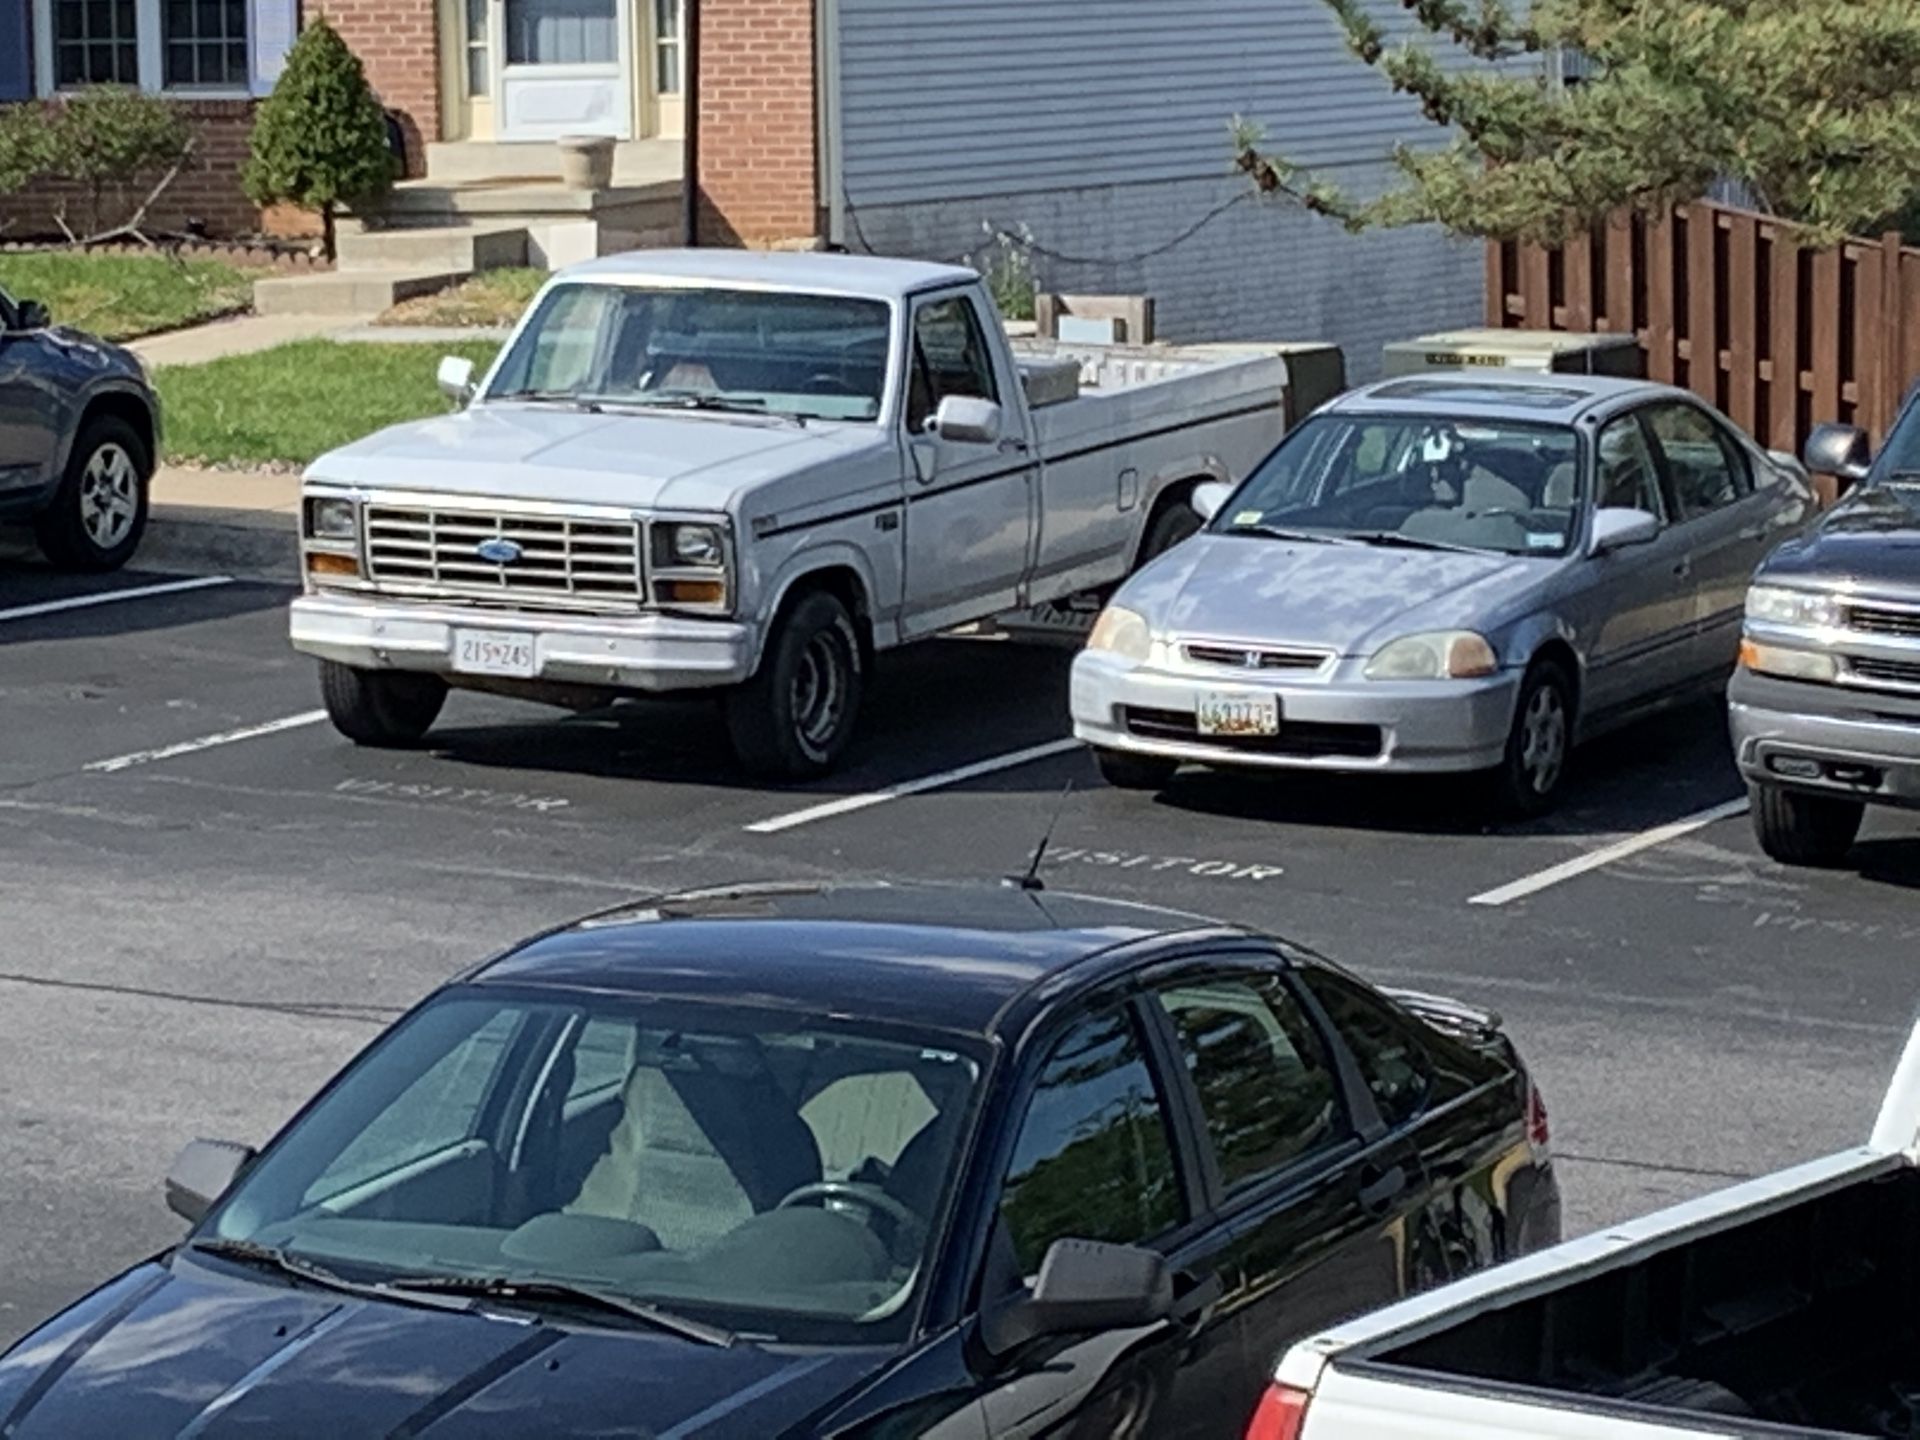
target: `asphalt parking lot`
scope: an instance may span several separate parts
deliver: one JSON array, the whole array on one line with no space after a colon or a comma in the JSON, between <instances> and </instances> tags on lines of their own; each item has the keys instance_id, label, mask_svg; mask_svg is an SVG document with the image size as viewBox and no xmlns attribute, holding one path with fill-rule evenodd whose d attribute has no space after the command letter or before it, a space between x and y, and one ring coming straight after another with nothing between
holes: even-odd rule
<instances>
[{"instance_id":1,"label":"asphalt parking lot","mask_svg":"<svg viewBox=\"0 0 1920 1440\"><path fill-rule=\"evenodd\" d=\"M1374 980L1445 992L1501 1010L1547 1093L1572 1227L1582 1230L1863 1138L1920 994L1920 822L1874 816L1848 871L1791 873L1762 859L1747 830L1717 706L1698 706L1641 726L1586 753L1570 803L1547 822L1490 828L1463 787L1190 776L1159 798L1109 791L1065 733L1066 653L1002 642L942 640L885 662L852 765L828 783L795 792L756 788L734 773L709 706L683 703L578 719L494 699L456 696L423 752L355 751L323 722L311 665L284 645L284 587L131 573L99 580L0 563L0 1288L0 1343L177 1234L159 1180L176 1149L197 1134L260 1141L385 1022L450 973L535 929L642 892L739 880L858 875L990 880L1020 868L1057 811L1046 875L1051 886L1170 905L1268 928L1341 958Z\"/></svg>"}]
</instances>

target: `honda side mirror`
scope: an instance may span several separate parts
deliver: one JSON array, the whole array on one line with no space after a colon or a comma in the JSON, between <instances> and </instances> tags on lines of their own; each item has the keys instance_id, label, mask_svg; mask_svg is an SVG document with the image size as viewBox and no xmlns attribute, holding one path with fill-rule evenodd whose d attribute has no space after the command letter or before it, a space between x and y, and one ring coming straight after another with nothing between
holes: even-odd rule
<instances>
[{"instance_id":1,"label":"honda side mirror","mask_svg":"<svg viewBox=\"0 0 1920 1440\"><path fill-rule=\"evenodd\" d=\"M197 1138L184 1148L167 1173L165 1184L166 1201L169 1209L191 1224L197 1225L257 1154L252 1148L237 1143Z\"/></svg>"},{"instance_id":2,"label":"honda side mirror","mask_svg":"<svg viewBox=\"0 0 1920 1440\"><path fill-rule=\"evenodd\" d=\"M1871 465L1871 443L1866 433L1858 427L1834 424L1822 424L1813 431L1805 445L1804 456L1807 469L1817 474L1830 474L1850 484L1865 480Z\"/></svg>"},{"instance_id":3,"label":"honda side mirror","mask_svg":"<svg viewBox=\"0 0 1920 1440\"><path fill-rule=\"evenodd\" d=\"M930 427L938 437L949 442L972 444L993 444L1002 436L1002 411L997 404L983 399L963 396L948 396L941 402Z\"/></svg>"},{"instance_id":4,"label":"honda side mirror","mask_svg":"<svg viewBox=\"0 0 1920 1440\"><path fill-rule=\"evenodd\" d=\"M1004 1355L1035 1339L1049 1335L1122 1330L1149 1326L1168 1317L1173 1307L1173 1282L1164 1257L1150 1250L1079 1239L1061 1239L1047 1250L1034 1288L983 1317L981 1340L990 1354Z\"/></svg>"},{"instance_id":5,"label":"honda side mirror","mask_svg":"<svg viewBox=\"0 0 1920 1440\"><path fill-rule=\"evenodd\" d=\"M1190 502L1191 507L1204 522L1212 520L1232 495L1234 487L1227 483L1211 481L1200 484L1194 489Z\"/></svg>"},{"instance_id":6,"label":"honda side mirror","mask_svg":"<svg viewBox=\"0 0 1920 1440\"><path fill-rule=\"evenodd\" d=\"M1592 554L1602 555L1630 547L1650 543L1660 534L1660 521L1654 514L1637 508L1603 508L1595 512L1593 531Z\"/></svg>"},{"instance_id":7,"label":"honda side mirror","mask_svg":"<svg viewBox=\"0 0 1920 1440\"><path fill-rule=\"evenodd\" d=\"M459 405L470 403L476 392L474 377L474 361L463 357L447 356L440 360L437 372L437 381L440 391L450 400Z\"/></svg>"}]
</instances>

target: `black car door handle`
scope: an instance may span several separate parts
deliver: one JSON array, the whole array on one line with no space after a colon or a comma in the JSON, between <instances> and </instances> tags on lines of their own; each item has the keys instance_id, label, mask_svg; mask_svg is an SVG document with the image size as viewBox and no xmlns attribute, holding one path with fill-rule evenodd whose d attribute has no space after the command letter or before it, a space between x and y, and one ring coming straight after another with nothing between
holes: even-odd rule
<instances>
[{"instance_id":1,"label":"black car door handle","mask_svg":"<svg viewBox=\"0 0 1920 1440\"><path fill-rule=\"evenodd\" d=\"M1387 1209L1407 1189L1407 1177L1404 1167L1396 1165L1389 1169L1369 1166L1360 1173L1361 1187L1358 1194L1360 1205L1371 1213L1378 1213Z\"/></svg>"}]
</instances>

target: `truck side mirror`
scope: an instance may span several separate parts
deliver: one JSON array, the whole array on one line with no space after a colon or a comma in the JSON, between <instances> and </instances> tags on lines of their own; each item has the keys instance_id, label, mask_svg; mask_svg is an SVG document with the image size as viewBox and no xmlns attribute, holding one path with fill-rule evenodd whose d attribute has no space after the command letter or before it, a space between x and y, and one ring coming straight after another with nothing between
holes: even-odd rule
<instances>
[{"instance_id":1,"label":"truck side mirror","mask_svg":"<svg viewBox=\"0 0 1920 1440\"><path fill-rule=\"evenodd\" d=\"M191 1224L198 1224L256 1155L253 1148L233 1142L196 1139L184 1148L168 1172L164 1183L168 1208Z\"/></svg>"},{"instance_id":2,"label":"truck side mirror","mask_svg":"<svg viewBox=\"0 0 1920 1440\"><path fill-rule=\"evenodd\" d=\"M1049 1335L1107 1331L1149 1326L1168 1317L1174 1308L1172 1278L1164 1257L1150 1250L1077 1239L1056 1240L1045 1255L1034 1288L983 1316L981 1338L989 1353L1002 1356L1036 1338Z\"/></svg>"},{"instance_id":3,"label":"truck side mirror","mask_svg":"<svg viewBox=\"0 0 1920 1440\"><path fill-rule=\"evenodd\" d=\"M473 361L464 357L446 356L440 360L437 372L438 387L447 398L460 405L469 403L476 392Z\"/></svg>"},{"instance_id":4,"label":"truck side mirror","mask_svg":"<svg viewBox=\"0 0 1920 1440\"><path fill-rule=\"evenodd\" d=\"M1850 484L1864 480L1869 472L1872 457L1870 440L1865 432L1857 427L1837 424L1823 424L1815 428L1806 443L1804 457L1807 469L1817 474L1831 474Z\"/></svg>"},{"instance_id":5,"label":"truck side mirror","mask_svg":"<svg viewBox=\"0 0 1920 1440\"><path fill-rule=\"evenodd\" d=\"M931 428L938 437L949 442L972 444L993 444L1002 437L1002 409L993 402L973 397L949 396L942 400L934 417Z\"/></svg>"},{"instance_id":6,"label":"truck side mirror","mask_svg":"<svg viewBox=\"0 0 1920 1440\"><path fill-rule=\"evenodd\" d=\"M52 322L49 308L42 302L31 300L19 301L15 309L14 329L21 332L32 332L49 328Z\"/></svg>"},{"instance_id":7,"label":"truck side mirror","mask_svg":"<svg viewBox=\"0 0 1920 1440\"><path fill-rule=\"evenodd\" d=\"M1209 481L1196 486L1191 496L1190 505L1203 521L1211 521L1230 498L1234 489L1232 485L1216 481Z\"/></svg>"}]
</instances>

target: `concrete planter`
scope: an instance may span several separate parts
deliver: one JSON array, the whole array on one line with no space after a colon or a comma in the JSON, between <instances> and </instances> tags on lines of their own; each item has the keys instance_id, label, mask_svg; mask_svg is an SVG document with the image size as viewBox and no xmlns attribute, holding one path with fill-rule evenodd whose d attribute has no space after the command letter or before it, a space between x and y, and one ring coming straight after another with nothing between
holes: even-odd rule
<instances>
[{"instance_id":1,"label":"concrete planter","mask_svg":"<svg viewBox=\"0 0 1920 1440\"><path fill-rule=\"evenodd\" d=\"M575 190L602 190L611 187L614 158L614 141L611 137L587 136L564 138L558 142L562 181L567 188Z\"/></svg>"}]
</instances>

